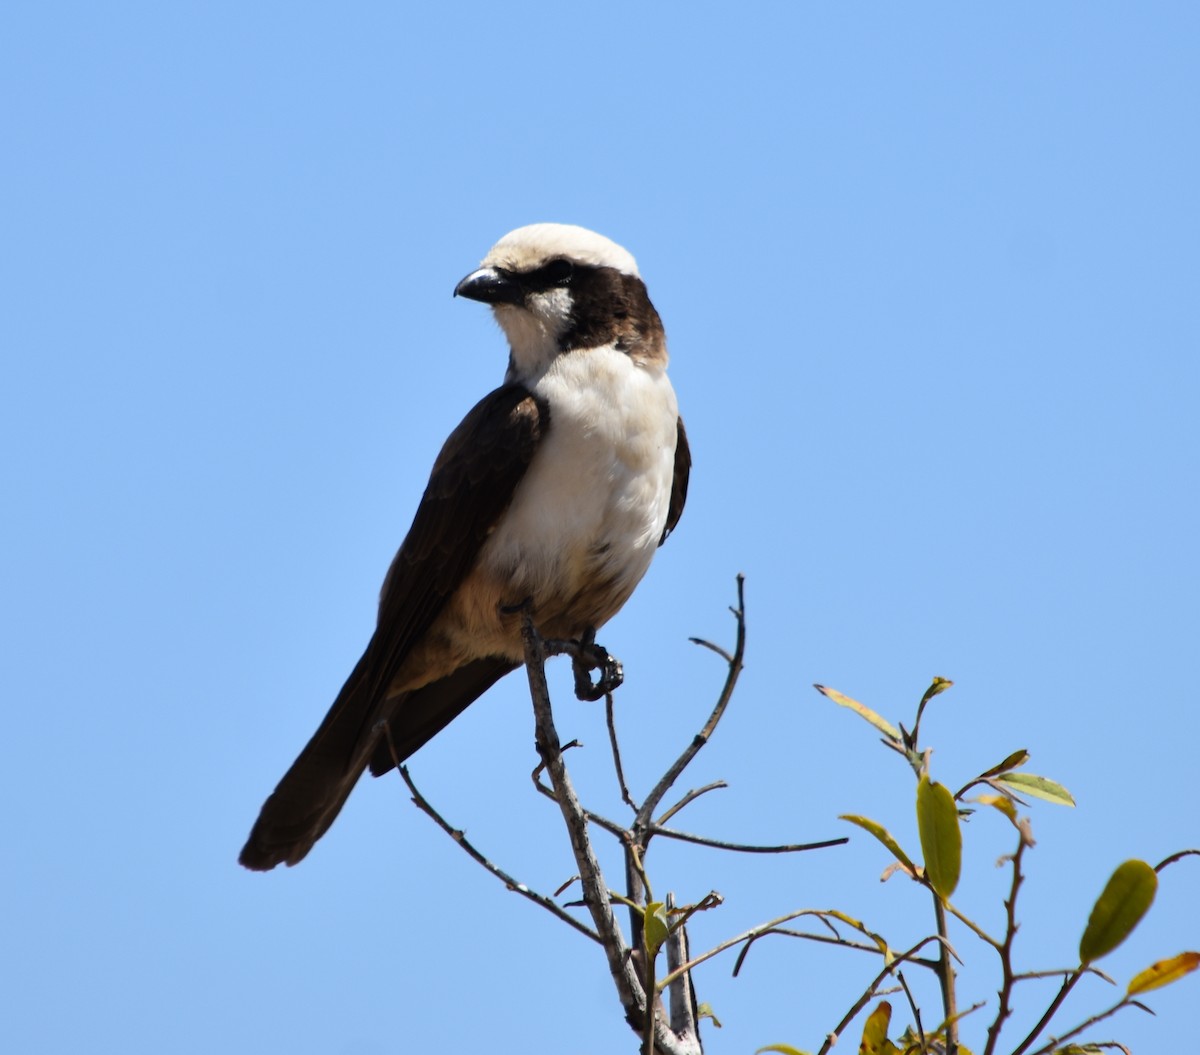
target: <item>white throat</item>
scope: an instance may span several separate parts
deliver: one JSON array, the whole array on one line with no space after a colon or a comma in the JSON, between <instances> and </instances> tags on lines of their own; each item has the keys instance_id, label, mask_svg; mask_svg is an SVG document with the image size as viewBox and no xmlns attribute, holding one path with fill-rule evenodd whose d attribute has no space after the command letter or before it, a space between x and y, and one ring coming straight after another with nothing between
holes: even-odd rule
<instances>
[{"instance_id":1,"label":"white throat","mask_svg":"<svg viewBox=\"0 0 1200 1055\"><path fill-rule=\"evenodd\" d=\"M531 384L541 377L560 352L560 341L570 324L573 302L569 291L564 288L555 288L529 296L524 307L504 304L496 305L494 309L495 318L504 331L510 346L511 360L506 382L523 381Z\"/></svg>"}]
</instances>

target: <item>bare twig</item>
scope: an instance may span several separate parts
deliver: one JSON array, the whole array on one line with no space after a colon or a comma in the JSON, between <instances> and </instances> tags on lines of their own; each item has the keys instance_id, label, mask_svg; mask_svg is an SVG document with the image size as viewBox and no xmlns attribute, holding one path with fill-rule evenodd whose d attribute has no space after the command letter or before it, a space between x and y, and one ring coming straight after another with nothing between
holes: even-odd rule
<instances>
[{"instance_id":1,"label":"bare twig","mask_svg":"<svg viewBox=\"0 0 1200 1055\"><path fill-rule=\"evenodd\" d=\"M665 824L669 819L693 801L709 791L727 788L728 784L723 780L718 780L702 787L690 790L682 799L662 814L654 824L660 827Z\"/></svg>"},{"instance_id":2,"label":"bare twig","mask_svg":"<svg viewBox=\"0 0 1200 1055\"><path fill-rule=\"evenodd\" d=\"M622 800L636 813L638 808L632 798L625 778L617 736L614 717L613 695L610 691L605 697L605 705L606 721L615 770L621 792Z\"/></svg>"},{"instance_id":3,"label":"bare twig","mask_svg":"<svg viewBox=\"0 0 1200 1055\"><path fill-rule=\"evenodd\" d=\"M749 940L739 953L732 972L733 976L737 976L752 946L761 938L774 934L828 944L878 955L884 955L884 950L877 945L857 941L843 937L835 932L830 935L793 930L789 928L779 927L765 931ZM910 958L909 962L934 971L938 969L938 961L919 958ZM829 925L827 920L820 920Z\"/></svg>"},{"instance_id":4,"label":"bare twig","mask_svg":"<svg viewBox=\"0 0 1200 1055\"><path fill-rule=\"evenodd\" d=\"M972 920L955 907L950 901L943 902L946 910L975 934L979 939L997 950L1002 948L1003 943L991 936Z\"/></svg>"},{"instance_id":5,"label":"bare twig","mask_svg":"<svg viewBox=\"0 0 1200 1055\"><path fill-rule=\"evenodd\" d=\"M845 837L811 843L797 844L763 845L735 843L702 836L654 824L647 829L649 833L667 838L734 852L767 854L800 852L846 844L849 840ZM632 837L632 833L621 824L585 808L584 813L589 820L626 844ZM540 794L553 801L557 801L554 791L539 780L539 775L545 768L544 764L539 764L532 774L534 784Z\"/></svg>"},{"instance_id":6,"label":"bare twig","mask_svg":"<svg viewBox=\"0 0 1200 1055\"><path fill-rule=\"evenodd\" d=\"M629 840L630 832L621 824L584 808L584 813L589 822L593 823L613 835L624 844ZM531 774L534 785L538 792L552 801L557 802L557 797L553 789L542 783L539 778L541 773L546 769L545 764L539 764Z\"/></svg>"},{"instance_id":7,"label":"bare twig","mask_svg":"<svg viewBox=\"0 0 1200 1055\"><path fill-rule=\"evenodd\" d=\"M931 935L923 939L904 953L898 956L884 967L842 1019L834 1030L827 1034L825 1041L817 1055L827 1055L839 1038L842 1032L874 996L883 980L904 962L909 962L914 955L928 943L941 941L940 937Z\"/></svg>"},{"instance_id":8,"label":"bare twig","mask_svg":"<svg viewBox=\"0 0 1200 1055\"><path fill-rule=\"evenodd\" d=\"M711 715L703 727L663 776L644 801L635 818L634 829L645 829L649 826L651 818L666 793L699 751L708 741L720 720L731 698L743 665L745 637L744 574L737 575L738 607L732 610L737 622L736 643L734 653L727 657L729 669L725 684Z\"/></svg>"},{"instance_id":9,"label":"bare twig","mask_svg":"<svg viewBox=\"0 0 1200 1055\"><path fill-rule=\"evenodd\" d=\"M690 959L671 971L665 978L658 982L658 987L662 989L669 985L681 972L685 972L738 944L751 940L787 921L806 915L813 914L813 910L798 910L757 926L722 942L700 955Z\"/></svg>"},{"instance_id":10,"label":"bare twig","mask_svg":"<svg viewBox=\"0 0 1200 1055\"><path fill-rule=\"evenodd\" d=\"M652 834L714 848L745 853L771 854L800 852L845 844L850 840L845 837L805 844L785 844L773 846L734 843L696 835L678 830L653 825L647 830Z\"/></svg>"},{"instance_id":11,"label":"bare twig","mask_svg":"<svg viewBox=\"0 0 1200 1055\"><path fill-rule=\"evenodd\" d=\"M1012 1055L1022 1055L1032 1045L1061 1006L1066 997L1085 972L1082 968L1072 971L1064 981L1058 993L1037 1023L1017 1048L1013 1050Z\"/></svg>"},{"instance_id":12,"label":"bare twig","mask_svg":"<svg viewBox=\"0 0 1200 1055\"><path fill-rule=\"evenodd\" d=\"M1014 975L1014 982L1061 977L1065 980L1070 975L1081 968L1075 967L1023 972ZM1093 966L1083 967L1084 973L1093 974L1111 985L1117 985L1116 981L1109 975L1103 971Z\"/></svg>"},{"instance_id":13,"label":"bare twig","mask_svg":"<svg viewBox=\"0 0 1200 1055\"><path fill-rule=\"evenodd\" d=\"M1169 856L1155 866L1155 872L1161 872L1167 867L1188 856L1200 856L1200 849L1190 848L1178 852Z\"/></svg>"},{"instance_id":14,"label":"bare twig","mask_svg":"<svg viewBox=\"0 0 1200 1055\"><path fill-rule=\"evenodd\" d=\"M1090 1017L1079 1025L1061 1036L1054 1037L1046 1044L1030 1055L1048 1055L1056 1049L1065 1041L1077 1036L1084 1031L1099 1022L1115 1014L1126 1007L1134 1006L1151 1013L1149 1008L1137 1001L1126 996L1109 1008ZM1122 1045L1112 1041L1099 1046L1108 1046L1121 1048L1125 1050Z\"/></svg>"},{"instance_id":15,"label":"bare twig","mask_svg":"<svg viewBox=\"0 0 1200 1055\"><path fill-rule=\"evenodd\" d=\"M998 993L998 1007L996 1015L988 1030L984 1055L994 1055L1003 1024L1011 1014L1011 996L1014 983L1013 960L1013 944L1019 925L1015 916L1017 898L1023 879L1021 865L1024 852L1027 846L1027 839L1024 829L1018 829L1018 846L1011 859L1012 876L1008 898L1004 902L1006 913L1006 923L1004 940L998 951L1001 963L1002 977L1001 987Z\"/></svg>"},{"instance_id":16,"label":"bare twig","mask_svg":"<svg viewBox=\"0 0 1200 1055\"><path fill-rule=\"evenodd\" d=\"M922 1051L926 1051L928 1046L923 1028L920 1010L916 1004L902 971L897 970L896 975L905 995L914 1019Z\"/></svg>"},{"instance_id":17,"label":"bare twig","mask_svg":"<svg viewBox=\"0 0 1200 1055\"><path fill-rule=\"evenodd\" d=\"M436 822L464 851L489 872L506 884L507 888L534 902L594 941L601 942L599 934L569 914L549 897L534 890L517 880L487 858L470 843L463 831L450 825L425 798L415 785L406 766L397 764L397 768L413 797L414 804ZM394 759L396 754L389 729L386 736Z\"/></svg>"},{"instance_id":18,"label":"bare twig","mask_svg":"<svg viewBox=\"0 0 1200 1055\"><path fill-rule=\"evenodd\" d=\"M707 640L696 637L689 637L688 640L692 643L712 651L723 658L728 663L733 663L733 658L730 653L723 648Z\"/></svg>"}]
</instances>

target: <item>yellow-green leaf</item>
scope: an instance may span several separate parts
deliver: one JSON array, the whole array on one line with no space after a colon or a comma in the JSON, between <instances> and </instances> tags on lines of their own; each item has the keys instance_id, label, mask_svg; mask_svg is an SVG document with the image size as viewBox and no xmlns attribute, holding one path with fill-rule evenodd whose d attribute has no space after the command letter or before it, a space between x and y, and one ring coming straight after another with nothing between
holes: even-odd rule
<instances>
[{"instance_id":1,"label":"yellow-green leaf","mask_svg":"<svg viewBox=\"0 0 1200 1055\"><path fill-rule=\"evenodd\" d=\"M868 818L858 815L840 815L839 818L859 826L877 838L893 855L904 866L914 875L917 871L916 867L911 860L888 831L876 822Z\"/></svg>"},{"instance_id":2,"label":"yellow-green leaf","mask_svg":"<svg viewBox=\"0 0 1200 1055\"><path fill-rule=\"evenodd\" d=\"M1127 989L1127 995L1139 994L1168 985L1194 971L1200 966L1200 952L1189 951L1155 963L1135 976L1130 982Z\"/></svg>"},{"instance_id":3,"label":"yellow-green leaf","mask_svg":"<svg viewBox=\"0 0 1200 1055\"><path fill-rule=\"evenodd\" d=\"M951 793L943 784L932 782L922 775L917 787L917 812L918 830L924 858L926 876L936 893L943 899L948 899L956 887L960 876L962 843L957 808Z\"/></svg>"},{"instance_id":4,"label":"yellow-green leaf","mask_svg":"<svg viewBox=\"0 0 1200 1055\"><path fill-rule=\"evenodd\" d=\"M981 804L991 806L1004 814L1013 824L1017 824L1017 812L1012 800L1002 795L983 794L972 800Z\"/></svg>"},{"instance_id":5,"label":"yellow-green leaf","mask_svg":"<svg viewBox=\"0 0 1200 1055\"><path fill-rule=\"evenodd\" d=\"M723 1028L722 1024L715 1014L711 1006L708 1002L701 1002L697 1005L696 1012L697 1019L702 1019L707 1018L711 1020L715 1028Z\"/></svg>"},{"instance_id":6,"label":"yellow-green leaf","mask_svg":"<svg viewBox=\"0 0 1200 1055\"><path fill-rule=\"evenodd\" d=\"M995 778L998 782L1013 788L1017 792L1040 798L1060 805L1075 806L1075 801L1065 787L1048 778L1026 773L1009 772Z\"/></svg>"},{"instance_id":7,"label":"yellow-green leaf","mask_svg":"<svg viewBox=\"0 0 1200 1055\"><path fill-rule=\"evenodd\" d=\"M978 779L986 779L1018 768L1029 759L1029 752L1025 749L1019 749L1008 756L1000 763L981 773Z\"/></svg>"},{"instance_id":8,"label":"yellow-green leaf","mask_svg":"<svg viewBox=\"0 0 1200 1055\"><path fill-rule=\"evenodd\" d=\"M894 956L886 940L880 935L870 930L860 921L838 910L826 910L818 914L824 917L831 917L847 924L875 942L883 956L885 965L889 964L893 961Z\"/></svg>"},{"instance_id":9,"label":"yellow-green leaf","mask_svg":"<svg viewBox=\"0 0 1200 1055\"><path fill-rule=\"evenodd\" d=\"M1154 900L1157 888L1157 877L1152 867L1144 861L1134 859L1125 861L1115 870L1093 907L1079 947L1080 962L1086 965L1114 950L1123 942L1138 924Z\"/></svg>"},{"instance_id":10,"label":"yellow-green leaf","mask_svg":"<svg viewBox=\"0 0 1200 1055\"><path fill-rule=\"evenodd\" d=\"M887 1035L892 1009L889 1001L881 1001L866 1021L859 1050L860 1055L881 1055L889 1043Z\"/></svg>"},{"instance_id":11,"label":"yellow-green leaf","mask_svg":"<svg viewBox=\"0 0 1200 1055\"><path fill-rule=\"evenodd\" d=\"M664 903L660 902L652 902L646 905L643 915L644 943L651 959L655 956L669 935L669 923Z\"/></svg>"},{"instance_id":12,"label":"yellow-green leaf","mask_svg":"<svg viewBox=\"0 0 1200 1055\"><path fill-rule=\"evenodd\" d=\"M765 1052L771 1052L780 1053L780 1055L808 1055L808 1053L799 1050L789 1045L781 1044L776 1044L763 1047L756 1050L755 1055L760 1055Z\"/></svg>"},{"instance_id":13,"label":"yellow-green leaf","mask_svg":"<svg viewBox=\"0 0 1200 1055\"><path fill-rule=\"evenodd\" d=\"M884 734L894 740L899 741L900 737L898 730L873 710L857 701L834 689L818 684L813 687L834 702L855 712Z\"/></svg>"},{"instance_id":14,"label":"yellow-green leaf","mask_svg":"<svg viewBox=\"0 0 1200 1055\"><path fill-rule=\"evenodd\" d=\"M935 676L931 684L924 694L919 706L923 708L926 703L935 696L945 691L954 685L953 681L939 676Z\"/></svg>"}]
</instances>

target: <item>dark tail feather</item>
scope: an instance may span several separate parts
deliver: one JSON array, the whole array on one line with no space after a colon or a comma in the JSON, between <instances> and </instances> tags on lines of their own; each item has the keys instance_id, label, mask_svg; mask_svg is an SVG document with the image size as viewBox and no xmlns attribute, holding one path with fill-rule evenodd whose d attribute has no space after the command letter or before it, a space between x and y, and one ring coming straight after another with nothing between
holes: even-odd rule
<instances>
[{"instance_id":1,"label":"dark tail feather","mask_svg":"<svg viewBox=\"0 0 1200 1055\"><path fill-rule=\"evenodd\" d=\"M520 665L499 657L488 657L468 663L447 677L408 694L400 706L393 709L389 722L391 744L385 736L377 742L370 760L371 775L380 776L394 768L396 759L402 762L443 729L467 707L501 678Z\"/></svg>"},{"instance_id":2,"label":"dark tail feather","mask_svg":"<svg viewBox=\"0 0 1200 1055\"><path fill-rule=\"evenodd\" d=\"M293 865L300 861L332 823L365 768L380 732L371 723L373 702L363 654L322 723L263 806L238 861L248 869L266 871L282 863Z\"/></svg>"},{"instance_id":3,"label":"dark tail feather","mask_svg":"<svg viewBox=\"0 0 1200 1055\"><path fill-rule=\"evenodd\" d=\"M397 756L401 762L439 732L499 679L519 665L503 658L475 660L444 679L387 702L377 715L364 654L314 735L267 800L238 859L250 870L267 871L282 863L292 866L302 860L333 822L369 762L373 774L379 775L393 768ZM386 716L391 734L390 745L379 720Z\"/></svg>"}]
</instances>

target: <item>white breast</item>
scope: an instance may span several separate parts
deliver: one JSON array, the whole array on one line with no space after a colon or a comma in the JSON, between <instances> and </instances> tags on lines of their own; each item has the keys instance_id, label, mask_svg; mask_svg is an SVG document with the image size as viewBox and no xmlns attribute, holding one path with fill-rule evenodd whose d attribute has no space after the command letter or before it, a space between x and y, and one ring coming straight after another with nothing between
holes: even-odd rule
<instances>
[{"instance_id":1,"label":"white breast","mask_svg":"<svg viewBox=\"0 0 1200 1055\"><path fill-rule=\"evenodd\" d=\"M622 605L647 570L666 523L673 477L678 413L674 392L663 369L638 365L621 351L605 348L558 356L533 388L550 406L550 429L515 494L512 505L481 553L481 568L506 583L517 601L528 595L545 617L560 614L570 622L599 626Z\"/></svg>"}]
</instances>

